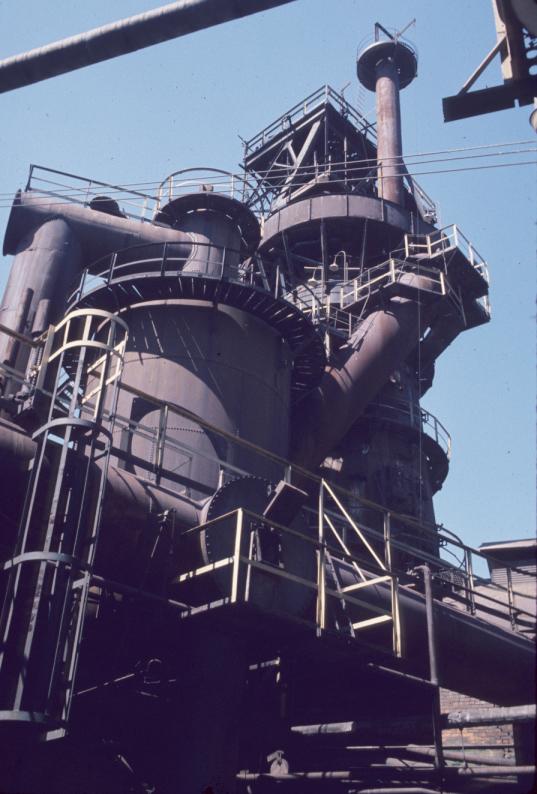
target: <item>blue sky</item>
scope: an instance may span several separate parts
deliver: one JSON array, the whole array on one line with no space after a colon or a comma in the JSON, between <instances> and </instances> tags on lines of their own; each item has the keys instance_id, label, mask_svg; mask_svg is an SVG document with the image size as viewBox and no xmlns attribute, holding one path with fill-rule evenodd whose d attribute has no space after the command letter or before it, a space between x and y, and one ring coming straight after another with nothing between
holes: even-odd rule
<instances>
[{"instance_id":1,"label":"blue sky","mask_svg":"<svg viewBox=\"0 0 537 794\"><path fill-rule=\"evenodd\" d=\"M408 33L419 52L419 76L402 95L404 149L407 154L493 143L536 139L528 123L529 107L447 124L442 121L441 97L456 92L495 41L490 0L452 0L451 4L417 0L299 0L288 6L205 31L1 96L3 108L0 132L0 229L6 229L8 196L24 184L30 162L116 183L155 182L181 167L208 166L235 170L241 158L240 135L246 139L326 81L338 90L351 80L345 96L368 112L374 110L374 95L359 89L355 75L356 45L373 31L374 21L400 28L416 17L416 24ZM423 401L453 435L453 455L450 476L436 500L437 519L471 543L532 536L535 530L535 330L536 166L423 175L418 180L440 205L442 224L458 223L490 265L493 318L489 325L463 333L438 361L435 384ZM152 0L93 0L91 4L77 0L1 0L0 28L3 32L0 58L154 7ZM499 66L491 65L479 85L499 83ZM9 259L2 260L0 286L8 275Z\"/></svg>"}]
</instances>

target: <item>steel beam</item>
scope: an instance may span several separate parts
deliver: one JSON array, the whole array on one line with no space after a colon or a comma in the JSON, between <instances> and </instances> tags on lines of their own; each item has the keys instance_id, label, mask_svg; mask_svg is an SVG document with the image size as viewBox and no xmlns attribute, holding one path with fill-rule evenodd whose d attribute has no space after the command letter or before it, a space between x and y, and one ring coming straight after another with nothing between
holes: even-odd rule
<instances>
[{"instance_id":1,"label":"steel beam","mask_svg":"<svg viewBox=\"0 0 537 794\"><path fill-rule=\"evenodd\" d=\"M18 88L169 40L200 30L292 2L294 0L180 0L150 11L135 15L6 59L0 62L0 93Z\"/></svg>"},{"instance_id":2,"label":"steel beam","mask_svg":"<svg viewBox=\"0 0 537 794\"><path fill-rule=\"evenodd\" d=\"M444 121L447 122L512 108L518 102L520 106L531 104L537 91L537 77L533 75L500 85L446 97L442 99L443 107Z\"/></svg>"}]
</instances>

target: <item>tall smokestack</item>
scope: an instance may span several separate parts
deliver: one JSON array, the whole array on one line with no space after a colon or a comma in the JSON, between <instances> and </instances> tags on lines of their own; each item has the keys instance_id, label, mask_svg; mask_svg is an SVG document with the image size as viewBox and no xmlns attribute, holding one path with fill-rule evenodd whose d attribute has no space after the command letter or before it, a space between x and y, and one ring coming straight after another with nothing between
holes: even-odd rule
<instances>
[{"instance_id":1,"label":"tall smokestack","mask_svg":"<svg viewBox=\"0 0 537 794\"><path fill-rule=\"evenodd\" d=\"M411 83L417 73L417 59L416 54L409 44L400 40L397 35L393 36L376 22L375 29L375 40L360 53L357 60L357 74L360 81L366 88L376 92L377 129L378 192L380 197L399 205L404 203L400 101L399 96L401 90ZM380 31L386 35L387 39L380 39Z\"/></svg>"}]
</instances>

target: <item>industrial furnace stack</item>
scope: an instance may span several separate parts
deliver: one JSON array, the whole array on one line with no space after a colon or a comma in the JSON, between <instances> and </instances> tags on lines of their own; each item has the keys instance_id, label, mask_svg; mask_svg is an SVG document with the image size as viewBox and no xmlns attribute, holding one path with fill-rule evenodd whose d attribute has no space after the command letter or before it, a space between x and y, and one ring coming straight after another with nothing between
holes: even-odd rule
<instances>
[{"instance_id":1,"label":"industrial furnace stack","mask_svg":"<svg viewBox=\"0 0 537 794\"><path fill-rule=\"evenodd\" d=\"M414 767L386 756L385 744L401 747L420 740L438 743L438 714L431 716L438 684L509 707L530 701L533 646L522 634L491 626L475 615L471 553L462 575L439 556L447 537L437 532L432 499L448 473L450 440L441 423L420 407L420 398L432 384L436 359L459 333L489 320L487 266L456 226L437 229L434 205L406 171L402 157L399 93L417 74L414 48L377 27L375 40L358 57L358 77L377 97L377 130L327 86L281 117L246 144L242 177L212 170L175 172L162 183L157 197L114 191L112 186L34 167L26 190L16 195L5 239L5 253L15 255L1 310L3 550L0 677L0 730L11 752L2 763L3 791L198 792L260 791L280 780L307 790L357 791L383 782L437 785L442 774L436 766ZM359 726L358 758L334 740ZM334 736L320 751L314 744L324 724ZM440 599L459 595L463 609L447 608ZM150 220L129 208L142 199ZM436 629L429 618L434 597Z\"/></svg>"}]
</instances>

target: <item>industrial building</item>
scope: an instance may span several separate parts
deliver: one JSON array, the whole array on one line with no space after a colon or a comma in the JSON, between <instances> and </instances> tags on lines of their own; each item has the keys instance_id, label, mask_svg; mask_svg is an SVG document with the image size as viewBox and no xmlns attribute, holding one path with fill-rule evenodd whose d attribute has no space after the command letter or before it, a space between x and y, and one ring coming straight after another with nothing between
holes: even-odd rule
<instances>
[{"instance_id":1,"label":"industrial building","mask_svg":"<svg viewBox=\"0 0 537 794\"><path fill-rule=\"evenodd\" d=\"M36 165L13 201L3 251L13 258L0 312L2 541L0 684L0 788L9 793L217 794L282 790L377 794L388 792L530 792L535 780L535 541L529 540L472 548L436 522L433 500L449 473L451 439L443 424L419 404L434 382L436 360L459 336L491 321L488 264L456 221L440 226L436 204L404 166L400 94L417 76L417 53L410 41L379 24L357 57L357 79L376 98L376 125L369 121L338 91L324 85L245 141L241 173L205 168L179 170L165 177L155 195ZM490 582L474 573L479 557L490 564Z\"/></svg>"}]
</instances>

